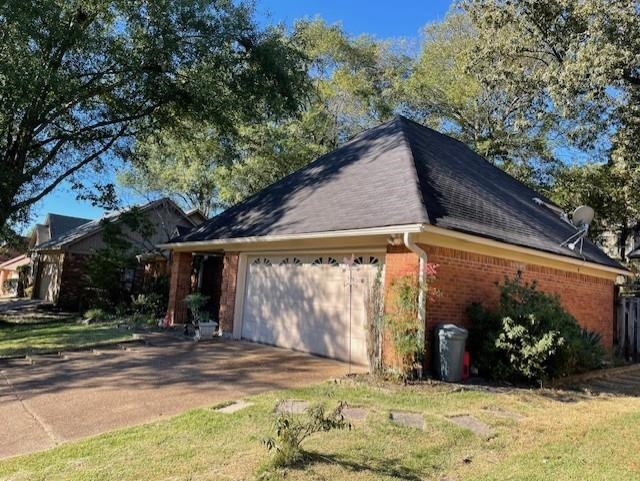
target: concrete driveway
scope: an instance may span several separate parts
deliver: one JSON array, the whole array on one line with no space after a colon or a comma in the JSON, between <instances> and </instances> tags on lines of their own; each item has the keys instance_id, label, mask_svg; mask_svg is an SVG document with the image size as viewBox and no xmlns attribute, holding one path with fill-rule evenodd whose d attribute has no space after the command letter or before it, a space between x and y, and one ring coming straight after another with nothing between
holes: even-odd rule
<instances>
[{"instance_id":1,"label":"concrete driveway","mask_svg":"<svg viewBox=\"0 0 640 481\"><path fill-rule=\"evenodd\" d=\"M120 347L106 348L90 351L65 353L64 357L50 356L33 357L33 364L26 360L0 361L0 458L46 449L66 441L93 435L120 427L142 423L177 414L189 408L206 406L260 392L301 386L344 374L349 370L346 364L291 351L249 343L218 340L198 344L172 339L156 345L131 345L125 349Z\"/></svg>"}]
</instances>

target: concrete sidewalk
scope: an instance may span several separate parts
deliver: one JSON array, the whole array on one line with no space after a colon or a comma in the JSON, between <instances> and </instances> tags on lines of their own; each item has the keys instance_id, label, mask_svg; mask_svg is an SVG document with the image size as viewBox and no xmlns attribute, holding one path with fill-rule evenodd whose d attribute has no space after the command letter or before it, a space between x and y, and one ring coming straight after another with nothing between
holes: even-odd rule
<instances>
[{"instance_id":1,"label":"concrete sidewalk","mask_svg":"<svg viewBox=\"0 0 640 481\"><path fill-rule=\"evenodd\" d=\"M69 352L61 356L34 356L32 360L0 360L0 458L46 449L66 441L93 435L117 428L151 421L176 414L193 407L207 406L261 392L300 386L345 374L348 369L347 364L291 351L249 343L221 340L197 343L159 337L157 343L99 348L92 351Z\"/></svg>"}]
</instances>

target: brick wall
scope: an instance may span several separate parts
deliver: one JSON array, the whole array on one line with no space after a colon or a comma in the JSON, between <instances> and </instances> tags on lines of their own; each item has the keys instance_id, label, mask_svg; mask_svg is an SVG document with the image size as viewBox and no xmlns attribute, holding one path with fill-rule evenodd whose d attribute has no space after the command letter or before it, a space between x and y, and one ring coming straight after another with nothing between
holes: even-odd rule
<instances>
[{"instance_id":1,"label":"brick wall","mask_svg":"<svg viewBox=\"0 0 640 481\"><path fill-rule=\"evenodd\" d=\"M385 258L384 284L385 294L385 311L390 314L392 301L390 294L390 288L396 279L409 275L417 275L419 270L419 257L404 246L388 246ZM383 363L388 366L399 366L401 362L391 347L392 345L389 332L385 332L383 340L382 353Z\"/></svg>"},{"instance_id":2,"label":"brick wall","mask_svg":"<svg viewBox=\"0 0 640 481\"><path fill-rule=\"evenodd\" d=\"M614 311L614 281L532 264L527 264L496 257L470 253L453 249L421 245L428 255L428 262L439 265L436 286L441 292L441 296L427 307L427 330L429 334L435 324L441 322L450 322L469 327L469 320L465 311L472 302L480 302L489 307L496 307L500 293L495 283L505 280L505 276L512 278L518 271L522 271L524 279L529 282L535 280L542 291L559 294L563 305L578 321L585 328L599 332L607 349L611 350L613 345ZM385 284L387 291L394 279L409 274L418 273L419 257L402 246L388 248L385 265ZM385 360L390 361L389 354L385 354Z\"/></svg>"},{"instance_id":3,"label":"brick wall","mask_svg":"<svg viewBox=\"0 0 640 481\"><path fill-rule=\"evenodd\" d=\"M434 323L445 321L468 326L469 322L465 312L468 306L473 302L480 302L489 307L495 306L499 298L499 292L495 283L505 280L505 276L512 278L518 271L522 271L524 280L530 282L535 280L540 290L559 295L563 306L574 316L583 327L601 333L604 346L611 350L613 345L614 281L532 264L526 264L500 258L437 247L422 246L427 253L429 262L439 265L436 286L441 292L442 296L429 306L427 315L428 327L432 327Z\"/></svg>"},{"instance_id":4,"label":"brick wall","mask_svg":"<svg viewBox=\"0 0 640 481\"><path fill-rule=\"evenodd\" d=\"M233 322L235 306L238 267L239 255L236 253L225 253L223 262L222 281L220 299L220 306L219 315L220 325L224 334L231 334L233 331Z\"/></svg>"},{"instance_id":5,"label":"brick wall","mask_svg":"<svg viewBox=\"0 0 640 481\"><path fill-rule=\"evenodd\" d=\"M90 256L83 254L76 254L67 252L64 255L61 275L60 280L60 287L57 304L57 307L67 310L77 310L85 307L82 303L86 296L85 288L88 286L87 266Z\"/></svg>"},{"instance_id":6,"label":"brick wall","mask_svg":"<svg viewBox=\"0 0 640 481\"><path fill-rule=\"evenodd\" d=\"M180 324L187 322L187 308L183 300L191 291L192 255L190 252L172 252L170 271L170 279L169 298L167 312L165 316L165 325Z\"/></svg>"}]
</instances>

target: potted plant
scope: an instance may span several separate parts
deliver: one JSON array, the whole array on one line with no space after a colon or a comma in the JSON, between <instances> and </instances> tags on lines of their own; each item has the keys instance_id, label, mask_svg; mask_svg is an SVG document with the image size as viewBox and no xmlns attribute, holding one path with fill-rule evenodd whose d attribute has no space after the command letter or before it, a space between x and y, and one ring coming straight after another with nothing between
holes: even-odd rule
<instances>
[{"instance_id":1,"label":"potted plant","mask_svg":"<svg viewBox=\"0 0 640 481\"><path fill-rule=\"evenodd\" d=\"M195 329L195 339L209 339L213 338L218 329L218 323L212 320L207 319L206 311L203 309L209 297L205 296L200 293L192 293L185 297L184 301L191 312L193 322Z\"/></svg>"}]
</instances>

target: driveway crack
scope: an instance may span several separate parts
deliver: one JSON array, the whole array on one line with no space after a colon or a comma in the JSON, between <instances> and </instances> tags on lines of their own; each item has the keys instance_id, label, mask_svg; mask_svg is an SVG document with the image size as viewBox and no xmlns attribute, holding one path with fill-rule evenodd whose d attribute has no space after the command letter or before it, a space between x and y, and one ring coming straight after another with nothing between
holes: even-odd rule
<instances>
[{"instance_id":1,"label":"driveway crack","mask_svg":"<svg viewBox=\"0 0 640 481\"><path fill-rule=\"evenodd\" d=\"M55 445L57 445L61 442L47 423L44 422L27 404L24 399L15 387L4 370L0 370L0 371L10 391L23 409L41 428Z\"/></svg>"}]
</instances>

